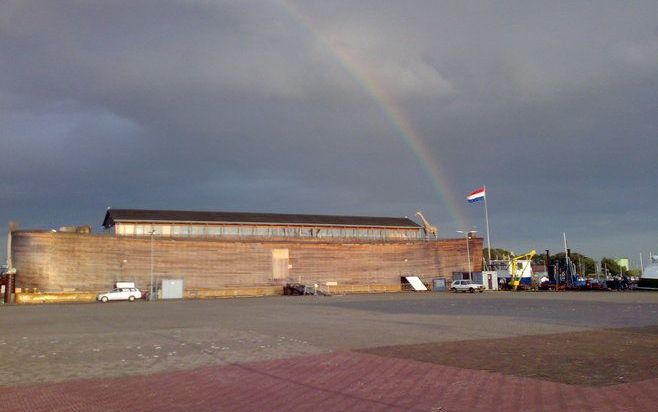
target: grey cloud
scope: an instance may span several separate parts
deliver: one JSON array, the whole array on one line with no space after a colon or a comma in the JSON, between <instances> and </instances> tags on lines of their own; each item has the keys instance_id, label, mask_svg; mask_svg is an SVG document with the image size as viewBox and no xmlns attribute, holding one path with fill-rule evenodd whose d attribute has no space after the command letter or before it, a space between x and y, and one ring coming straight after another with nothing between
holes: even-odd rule
<instances>
[{"instance_id":1,"label":"grey cloud","mask_svg":"<svg viewBox=\"0 0 658 412\"><path fill-rule=\"evenodd\" d=\"M465 223L458 223L447 205L484 182L490 188L493 238L497 244L519 250L532 242L538 249L565 230L574 233L584 251L595 255L625 253L658 245L655 202L658 87L658 7L655 3L483 2L169 1L85 2L9 1L0 4L0 122L3 132L0 195L0 224L13 218L29 226L54 226L71 223L98 223L106 206L323 213L410 215L422 207L447 236L461 224L483 226L481 208L464 204ZM441 196L384 106L391 102L416 130L454 191Z\"/></svg>"}]
</instances>

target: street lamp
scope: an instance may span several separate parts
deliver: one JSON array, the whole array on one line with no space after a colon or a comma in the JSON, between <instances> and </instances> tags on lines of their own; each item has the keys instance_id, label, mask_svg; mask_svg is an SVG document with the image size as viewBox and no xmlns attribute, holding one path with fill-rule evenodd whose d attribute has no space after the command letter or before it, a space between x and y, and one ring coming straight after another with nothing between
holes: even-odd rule
<instances>
[{"instance_id":1,"label":"street lamp","mask_svg":"<svg viewBox=\"0 0 658 412\"><path fill-rule=\"evenodd\" d=\"M153 301L155 297L154 296L155 291L154 284L154 259L153 250L154 236L155 230L152 228L150 232L149 232L151 237L150 242L150 286L149 301Z\"/></svg>"},{"instance_id":2,"label":"street lamp","mask_svg":"<svg viewBox=\"0 0 658 412\"><path fill-rule=\"evenodd\" d=\"M473 280L472 279L472 270L471 266L470 249L469 241L471 236L473 233L477 233L478 232L474 230L466 231L458 230L457 233L465 234L466 238L467 257L468 261L468 267L469 279Z\"/></svg>"}]
</instances>

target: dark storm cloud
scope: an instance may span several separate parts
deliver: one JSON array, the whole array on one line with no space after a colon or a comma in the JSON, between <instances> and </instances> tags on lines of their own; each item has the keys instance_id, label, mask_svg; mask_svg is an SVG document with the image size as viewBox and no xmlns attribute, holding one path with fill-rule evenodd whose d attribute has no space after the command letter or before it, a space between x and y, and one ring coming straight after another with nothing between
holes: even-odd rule
<instances>
[{"instance_id":1,"label":"dark storm cloud","mask_svg":"<svg viewBox=\"0 0 658 412\"><path fill-rule=\"evenodd\" d=\"M368 88L374 86L397 104L425 141L456 193L446 193L457 200L483 182L489 185L493 243L514 249L558 247L564 230L584 252L594 254L633 254L658 245L655 191L658 124L658 6L653 2L432 2L121 1L109 2L41 2L20 0L0 4L0 124L3 130L0 193L1 225L14 218L25 226L50 227L73 223L99 223L105 206L324 213L412 215L417 208L425 209L447 237L459 226L420 163ZM483 228L480 206L463 205L470 224Z\"/></svg>"}]
</instances>

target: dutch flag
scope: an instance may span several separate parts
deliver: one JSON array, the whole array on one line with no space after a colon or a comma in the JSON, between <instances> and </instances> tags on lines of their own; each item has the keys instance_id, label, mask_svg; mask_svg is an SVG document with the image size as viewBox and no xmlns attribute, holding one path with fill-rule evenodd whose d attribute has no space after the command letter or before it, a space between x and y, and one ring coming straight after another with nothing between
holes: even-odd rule
<instances>
[{"instance_id":1,"label":"dutch flag","mask_svg":"<svg viewBox=\"0 0 658 412\"><path fill-rule=\"evenodd\" d=\"M474 203L481 200L485 199L486 193L485 187L483 186L470 193L466 198L469 203Z\"/></svg>"}]
</instances>

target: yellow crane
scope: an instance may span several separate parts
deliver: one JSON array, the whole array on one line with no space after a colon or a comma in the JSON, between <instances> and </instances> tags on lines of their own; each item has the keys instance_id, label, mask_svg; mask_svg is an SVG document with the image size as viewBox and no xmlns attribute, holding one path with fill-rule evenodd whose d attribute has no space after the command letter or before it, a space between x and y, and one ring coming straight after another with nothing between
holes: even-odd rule
<instances>
[{"instance_id":1,"label":"yellow crane","mask_svg":"<svg viewBox=\"0 0 658 412\"><path fill-rule=\"evenodd\" d=\"M519 269L517 266L517 262L520 260L531 260L536 254L536 250L532 250L527 253L522 255L516 256L511 259L510 271L511 277L511 285L513 290L516 291L520 283L522 277L525 272L531 265L526 265L519 273Z\"/></svg>"}]
</instances>

